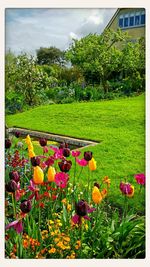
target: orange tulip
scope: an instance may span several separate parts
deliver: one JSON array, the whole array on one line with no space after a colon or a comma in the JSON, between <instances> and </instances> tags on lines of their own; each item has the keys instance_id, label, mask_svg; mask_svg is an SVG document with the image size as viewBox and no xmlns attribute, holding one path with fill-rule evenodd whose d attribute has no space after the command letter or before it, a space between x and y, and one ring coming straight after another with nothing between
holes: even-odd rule
<instances>
[{"instance_id":1,"label":"orange tulip","mask_svg":"<svg viewBox=\"0 0 150 267\"><path fill-rule=\"evenodd\" d=\"M50 166L48 170L48 180L49 182L53 182L55 177L56 172L54 167Z\"/></svg>"},{"instance_id":2,"label":"orange tulip","mask_svg":"<svg viewBox=\"0 0 150 267\"><path fill-rule=\"evenodd\" d=\"M104 188L101 192L102 198L105 198L107 194L107 189Z\"/></svg>"},{"instance_id":3,"label":"orange tulip","mask_svg":"<svg viewBox=\"0 0 150 267\"><path fill-rule=\"evenodd\" d=\"M96 170L96 162L94 158L92 156L92 158L89 162L89 169L92 171Z\"/></svg>"},{"instance_id":4,"label":"orange tulip","mask_svg":"<svg viewBox=\"0 0 150 267\"><path fill-rule=\"evenodd\" d=\"M99 204L102 200L102 196L100 191L99 190L97 186L94 186L92 193L92 199L95 204Z\"/></svg>"},{"instance_id":5,"label":"orange tulip","mask_svg":"<svg viewBox=\"0 0 150 267\"><path fill-rule=\"evenodd\" d=\"M38 166L37 166L35 167L34 167L33 182L36 184L42 184L44 180L44 174L42 169Z\"/></svg>"},{"instance_id":6,"label":"orange tulip","mask_svg":"<svg viewBox=\"0 0 150 267\"><path fill-rule=\"evenodd\" d=\"M103 183L107 184L108 187L110 187L111 181L108 176L105 176L103 179Z\"/></svg>"}]
</instances>

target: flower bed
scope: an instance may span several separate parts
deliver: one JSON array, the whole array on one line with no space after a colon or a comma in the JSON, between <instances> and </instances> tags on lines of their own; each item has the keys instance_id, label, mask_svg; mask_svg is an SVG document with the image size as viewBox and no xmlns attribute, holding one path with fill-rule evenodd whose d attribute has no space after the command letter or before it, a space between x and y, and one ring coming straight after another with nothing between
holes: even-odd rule
<instances>
[{"instance_id":1,"label":"flower bed","mask_svg":"<svg viewBox=\"0 0 150 267\"><path fill-rule=\"evenodd\" d=\"M120 198L124 199L123 206L117 208L109 205L109 196L111 189L111 180L108 176L94 178L95 182L93 184L93 179L97 165L92 152L88 151L83 153L79 150L71 151L66 143L59 144L59 147L48 145L47 140L43 138L39 138L39 143L43 150L42 155L35 155L33 143L28 134L24 143L18 140L14 147L10 139L5 140L6 156L6 213L6 258L52 258L56 259L95 258L145 258L145 218L136 214L131 213L128 207L128 203L134 196L135 191L144 190L145 182L145 174L136 174L135 179L137 183L135 187L124 179L118 186L120 189ZM82 176L86 176L86 183L83 183ZM16 139L20 136L18 132Z\"/></svg>"}]
</instances>

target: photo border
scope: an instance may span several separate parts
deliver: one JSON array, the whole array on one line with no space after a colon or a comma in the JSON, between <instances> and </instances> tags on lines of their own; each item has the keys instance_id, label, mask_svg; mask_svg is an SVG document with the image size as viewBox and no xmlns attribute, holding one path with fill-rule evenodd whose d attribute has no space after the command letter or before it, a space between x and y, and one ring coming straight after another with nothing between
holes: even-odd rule
<instances>
[{"instance_id":1,"label":"photo border","mask_svg":"<svg viewBox=\"0 0 150 267\"><path fill-rule=\"evenodd\" d=\"M78 0L55 0L51 1L45 0L1 0L0 5L0 86L0 130L1 135L0 142L0 165L1 179L0 202L0 213L1 217L0 224L0 235L1 239L0 246L0 264L2 267L7 266L14 266L16 267L20 265L25 266L29 264L33 267L35 263L38 266L42 266L46 267L50 265L53 267L54 265L64 267L71 266L92 266L96 267L102 265L100 266L105 266L105 265L114 267L121 266L121 267L132 266L141 267L150 265L150 250L147 248L150 248L150 202L150 167L149 169L150 161L150 80L149 76L150 64L150 35L148 32L150 28L150 0L126 0L125 2L121 0L106 0L102 3L97 0L82 0L82 2ZM146 182L146 259L89 259L85 260L77 259L69 260L40 259L16 259L18 260L8 259L4 258L4 232L4 198L5 194L4 187L4 157L5 113L5 90L4 92L5 84L5 75L4 71L5 61L5 8L118 8L121 7L144 7L146 10L146 98L145 102L146 120L146 126L145 130L146 136L146 177L149 178Z\"/></svg>"}]
</instances>

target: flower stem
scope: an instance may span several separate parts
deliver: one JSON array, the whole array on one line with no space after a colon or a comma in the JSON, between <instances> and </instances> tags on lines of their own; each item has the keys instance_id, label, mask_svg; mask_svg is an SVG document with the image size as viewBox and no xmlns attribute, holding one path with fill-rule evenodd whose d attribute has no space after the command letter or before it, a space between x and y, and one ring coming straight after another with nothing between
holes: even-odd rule
<instances>
[{"instance_id":1,"label":"flower stem","mask_svg":"<svg viewBox=\"0 0 150 267\"><path fill-rule=\"evenodd\" d=\"M90 177L90 170L88 166L88 181L87 194L87 200L89 196L89 191Z\"/></svg>"},{"instance_id":2,"label":"flower stem","mask_svg":"<svg viewBox=\"0 0 150 267\"><path fill-rule=\"evenodd\" d=\"M39 204L39 228L40 230L41 217L41 209Z\"/></svg>"},{"instance_id":3,"label":"flower stem","mask_svg":"<svg viewBox=\"0 0 150 267\"><path fill-rule=\"evenodd\" d=\"M12 202L13 208L14 218L16 218L16 214L15 201L14 194L12 192Z\"/></svg>"},{"instance_id":4,"label":"flower stem","mask_svg":"<svg viewBox=\"0 0 150 267\"><path fill-rule=\"evenodd\" d=\"M82 242L83 236L83 232L82 221L82 217L79 219L81 219L80 232L80 240L81 244L80 251L80 258L82 258L82 254L83 246Z\"/></svg>"},{"instance_id":5,"label":"flower stem","mask_svg":"<svg viewBox=\"0 0 150 267\"><path fill-rule=\"evenodd\" d=\"M76 157L75 160L75 164L74 171L74 175L73 188L74 189L75 182L76 170Z\"/></svg>"},{"instance_id":6,"label":"flower stem","mask_svg":"<svg viewBox=\"0 0 150 267\"><path fill-rule=\"evenodd\" d=\"M78 178L78 180L83 170L83 167L82 167L79 174Z\"/></svg>"}]
</instances>

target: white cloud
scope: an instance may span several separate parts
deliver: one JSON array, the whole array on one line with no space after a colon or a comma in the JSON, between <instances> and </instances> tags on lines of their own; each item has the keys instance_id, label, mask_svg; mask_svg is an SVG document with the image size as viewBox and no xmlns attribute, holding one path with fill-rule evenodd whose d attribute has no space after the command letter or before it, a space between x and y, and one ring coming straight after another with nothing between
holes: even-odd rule
<instances>
[{"instance_id":1,"label":"white cloud","mask_svg":"<svg viewBox=\"0 0 150 267\"><path fill-rule=\"evenodd\" d=\"M77 39L82 37L90 33L101 33L105 26L108 22L114 13L116 9L58 9L6 9L6 49L10 49L18 54L22 51L31 53L35 53L36 49L42 46L48 47L51 46L55 46L63 50L67 48L72 39L72 38Z\"/></svg>"}]
</instances>

